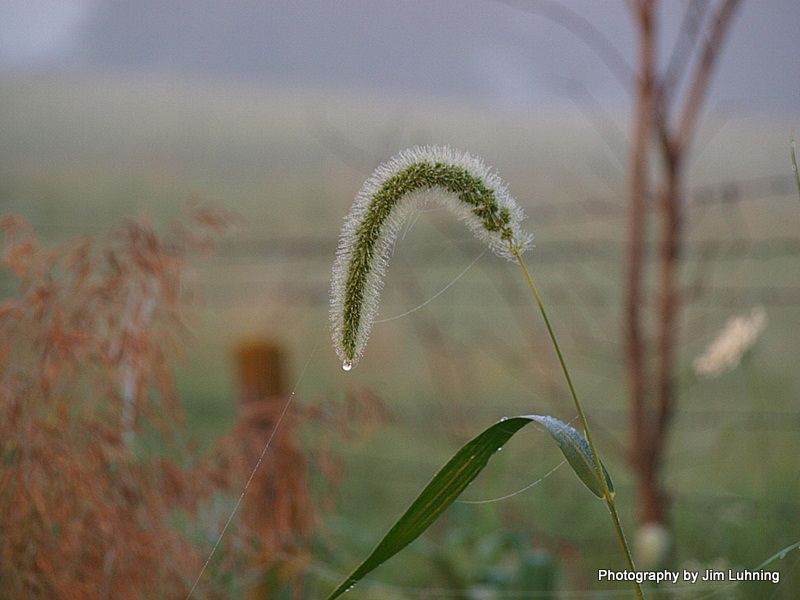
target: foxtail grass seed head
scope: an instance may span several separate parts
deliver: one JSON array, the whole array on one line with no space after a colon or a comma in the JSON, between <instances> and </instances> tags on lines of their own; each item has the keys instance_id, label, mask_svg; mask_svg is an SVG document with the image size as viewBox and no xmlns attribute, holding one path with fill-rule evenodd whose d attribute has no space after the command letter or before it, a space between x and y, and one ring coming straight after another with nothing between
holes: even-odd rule
<instances>
[{"instance_id":1,"label":"foxtail grass seed head","mask_svg":"<svg viewBox=\"0 0 800 600\"><path fill-rule=\"evenodd\" d=\"M695 359L693 363L695 375L715 377L728 370L734 369L739 363L744 354L753 346L762 330L766 327L767 319L764 307L757 307L751 310L750 316L739 316L729 319L724 328L715 340L709 345L704 354Z\"/></svg>"},{"instance_id":2,"label":"foxtail grass seed head","mask_svg":"<svg viewBox=\"0 0 800 600\"><path fill-rule=\"evenodd\" d=\"M477 157L445 147L425 146L404 151L377 169L361 188L343 226L332 276L331 310L334 344L345 370L351 370L361 356L374 320L390 250L403 223L413 212L430 203L437 203L449 209L497 254L510 260L515 260L515 252L523 252L530 244L532 237L519 228L525 215L500 178Z\"/></svg>"}]
</instances>

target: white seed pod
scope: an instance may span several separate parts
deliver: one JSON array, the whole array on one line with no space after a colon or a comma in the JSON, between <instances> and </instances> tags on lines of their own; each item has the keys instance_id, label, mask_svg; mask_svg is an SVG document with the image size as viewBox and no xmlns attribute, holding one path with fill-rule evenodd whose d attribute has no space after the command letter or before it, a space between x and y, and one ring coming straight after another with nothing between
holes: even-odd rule
<instances>
[{"instance_id":1,"label":"white seed pod","mask_svg":"<svg viewBox=\"0 0 800 600\"><path fill-rule=\"evenodd\" d=\"M756 342L760 334L767 325L767 317L764 308L759 306L752 309L750 316L739 316L730 318L723 329L717 337L707 348L704 353L693 361L694 370L696 375L714 377L718 376L724 372L736 368L743 357Z\"/></svg>"},{"instance_id":2,"label":"white seed pod","mask_svg":"<svg viewBox=\"0 0 800 600\"><path fill-rule=\"evenodd\" d=\"M437 203L449 209L498 255L512 260L529 246L532 236L523 232L519 226L525 215L504 184L479 158L444 147L414 147L399 154L377 169L365 183L356 198L343 227L332 274L331 315L335 348L347 371L355 365L362 353L376 313L390 250L402 225L414 211L429 203Z\"/></svg>"}]
</instances>

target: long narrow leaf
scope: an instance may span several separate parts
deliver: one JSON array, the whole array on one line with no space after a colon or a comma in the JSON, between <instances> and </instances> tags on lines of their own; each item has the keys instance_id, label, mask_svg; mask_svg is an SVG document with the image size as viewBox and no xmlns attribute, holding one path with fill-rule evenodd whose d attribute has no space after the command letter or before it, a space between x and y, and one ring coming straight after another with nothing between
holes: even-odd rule
<instances>
[{"instance_id":1,"label":"long narrow leaf","mask_svg":"<svg viewBox=\"0 0 800 600\"><path fill-rule=\"evenodd\" d=\"M536 415L529 415L504 419L491 426L461 448L435 476L362 564L334 590L327 600L333 600L349 590L366 575L404 548L420 535L452 504L469 483L473 481L486 465L491 457L519 430L532 421L540 423L554 438L570 464L584 483L596 495L602 498L602 486L597 479L596 470L585 439L575 429L553 417ZM613 490L610 478L603 468L609 490Z\"/></svg>"}]
</instances>

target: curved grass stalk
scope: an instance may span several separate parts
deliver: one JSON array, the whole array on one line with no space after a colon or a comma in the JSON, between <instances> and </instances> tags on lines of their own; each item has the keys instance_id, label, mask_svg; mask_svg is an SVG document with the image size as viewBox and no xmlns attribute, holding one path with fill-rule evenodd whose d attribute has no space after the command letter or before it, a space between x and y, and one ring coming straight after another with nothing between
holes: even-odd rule
<instances>
[{"instance_id":1,"label":"curved grass stalk","mask_svg":"<svg viewBox=\"0 0 800 600\"><path fill-rule=\"evenodd\" d=\"M343 227L332 276L331 315L335 347L346 371L355 365L363 352L377 309L379 296L390 250L403 223L412 212L431 202L440 204L448 208L497 254L511 260L529 245L531 236L521 231L519 224L525 217L517 202L511 197L502 181L479 158L444 147L416 147L398 155L377 169L365 183L357 197Z\"/></svg>"},{"instance_id":2,"label":"curved grass stalk","mask_svg":"<svg viewBox=\"0 0 800 600\"><path fill-rule=\"evenodd\" d=\"M332 276L331 311L334 345L346 371L353 367L361 356L375 315L390 250L405 219L425 203L438 202L450 209L499 255L519 264L533 293L556 351L585 433L585 439L578 434L566 435L566 426L554 434L573 470L592 491L606 502L629 569L636 570L615 507L613 489L594 445L586 418L549 319L521 254L530 243L532 237L519 229L524 214L503 183L480 159L442 147L418 147L401 154L379 168L366 182L359 193L343 228ZM330 598L336 597L419 534L463 489L460 484L448 489L446 503L438 490L435 495L437 509L428 510L432 504L423 502L424 528L405 529L404 521L421 519L414 506L389 533L382 544ZM462 473L467 460L454 458L457 473ZM549 417L537 417L540 423L550 426L558 420ZM637 598L643 600L641 586L634 581ZM422 496L432 492L427 487Z\"/></svg>"}]
</instances>

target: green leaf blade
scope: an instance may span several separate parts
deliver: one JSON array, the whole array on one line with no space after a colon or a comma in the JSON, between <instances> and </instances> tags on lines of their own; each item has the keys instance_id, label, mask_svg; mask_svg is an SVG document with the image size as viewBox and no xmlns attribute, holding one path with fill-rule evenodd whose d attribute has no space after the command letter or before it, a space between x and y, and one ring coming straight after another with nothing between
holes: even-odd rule
<instances>
[{"instance_id":1,"label":"green leaf blade","mask_svg":"<svg viewBox=\"0 0 800 600\"><path fill-rule=\"evenodd\" d=\"M530 418L545 427L555 440L573 470L590 491L601 500L604 496L603 486L597 475L596 463L586 438L569 425L553 417L537 415L531 415ZM601 466L609 492L614 493L613 483L605 467L601 461Z\"/></svg>"},{"instance_id":2,"label":"green leaf blade","mask_svg":"<svg viewBox=\"0 0 800 600\"><path fill-rule=\"evenodd\" d=\"M456 499L487 465L489 460L511 437L526 425L534 421L545 427L555 440L575 472L594 494L603 497L602 488L599 494L594 490L602 487L597 477L593 461L585 440L575 429L553 417L530 415L504 419L492 425L462 447L432 479L417 498L378 544L372 552L331 594L327 600L334 600L350 589L366 575L400 551L422 534ZM603 466L609 489L613 490L610 479Z\"/></svg>"},{"instance_id":3,"label":"green leaf blade","mask_svg":"<svg viewBox=\"0 0 800 600\"><path fill-rule=\"evenodd\" d=\"M348 590L367 574L404 548L425 531L456 499L484 468L492 455L520 429L531 420L519 417L498 422L462 447L434 477L403 515L384 537L365 561L329 596L328 600L333 600Z\"/></svg>"}]
</instances>

